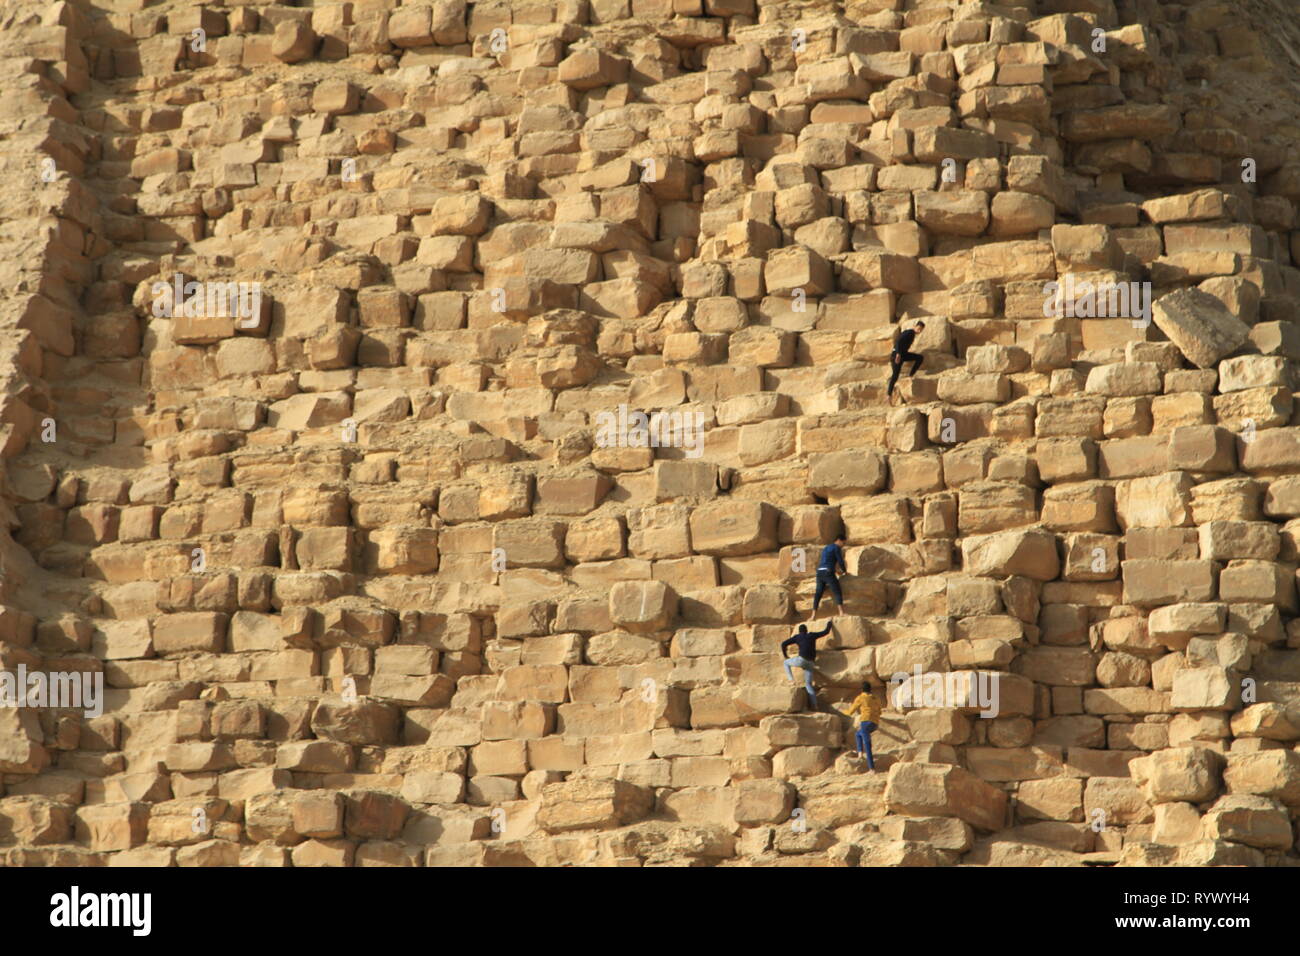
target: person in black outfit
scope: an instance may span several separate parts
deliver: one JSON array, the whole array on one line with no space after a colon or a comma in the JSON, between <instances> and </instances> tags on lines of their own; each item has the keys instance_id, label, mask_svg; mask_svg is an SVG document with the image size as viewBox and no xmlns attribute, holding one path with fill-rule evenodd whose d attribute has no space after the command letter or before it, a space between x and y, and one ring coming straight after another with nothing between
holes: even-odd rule
<instances>
[{"instance_id":1,"label":"person in black outfit","mask_svg":"<svg viewBox=\"0 0 1300 956\"><path fill-rule=\"evenodd\" d=\"M812 709L817 710L817 701L812 677L816 652L815 641L831 631L830 623L823 630L816 632L809 632L805 624L800 624L797 633L779 645L784 656L787 646L795 644L799 653L795 656L785 659L784 666L790 683L794 682L792 667L796 666L802 668L805 680L805 688Z\"/></svg>"},{"instance_id":2,"label":"person in black outfit","mask_svg":"<svg viewBox=\"0 0 1300 956\"><path fill-rule=\"evenodd\" d=\"M918 333L924 328L924 322L918 321L913 329L905 329L899 332L894 342L890 357L892 369L887 391L887 395L892 399L894 389L905 362L912 360L913 364L908 377L914 376L922 363L924 357L918 353L914 353L909 350Z\"/></svg>"}]
</instances>

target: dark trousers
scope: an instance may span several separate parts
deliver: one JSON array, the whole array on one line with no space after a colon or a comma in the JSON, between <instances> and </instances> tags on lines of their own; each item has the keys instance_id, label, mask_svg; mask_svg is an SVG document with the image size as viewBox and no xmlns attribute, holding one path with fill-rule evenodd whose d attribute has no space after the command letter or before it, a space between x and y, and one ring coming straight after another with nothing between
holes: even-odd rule
<instances>
[{"instance_id":1,"label":"dark trousers","mask_svg":"<svg viewBox=\"0 0 1300 956\"><path fill-rule=\"evenodd\" d=\"M823 570L819 569L816 573L816 584L813 607L815 613L826 589L829 589L837 605L842 608L843 604L843 599L840 585L834 570Z\"/></svg>"},{"instance_id":2,"label":"dark trousers","mask_svg":"<svg viewBox=\"0 0 1300 956\"><path fill-rule=\"evenodd\" d=\"M858 752L865 757L869 768L874 770L874 762L871 744L871 732L875 730L877 726L874 722L864 721L859 726L855 735Z\"/></svg>"},{"instance_id":3,"label":"dark trousers","mask_svg":"<svg viewBox=\"0 0 1300 956\"><path fill-rule=\"evenodd\" d=\"M913 364L908 377L915 375L923 360L923 355L916 353L908 352L898 353L894 351L891 355L892 371L887 390L887 394L891 396L903 367L907 361L912 361Z\"/></svg>"}]
</instances>

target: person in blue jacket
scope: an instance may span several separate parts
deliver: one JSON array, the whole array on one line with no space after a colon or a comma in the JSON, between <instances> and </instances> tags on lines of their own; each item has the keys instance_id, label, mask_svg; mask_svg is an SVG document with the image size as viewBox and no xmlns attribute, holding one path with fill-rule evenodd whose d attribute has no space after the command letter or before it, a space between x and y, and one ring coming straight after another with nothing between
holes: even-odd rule
<instances>
[{"instance_id":1,"label":"person in blue jacket","mask_svg":"<svg viewBox=\"0 0 1300 956\"><path fill-rule=\"evenodd\" d=\"M845 542L844 534L840 533L832 543L824 547L821 553L816 571L816 585L813 603L813 616L816 616L820 602L826 590L829 590L836 604L839 613L843 615L843 597L839 581L836 574L836 569L847 573L842 547Z\"/></svg>"}]
</instances>

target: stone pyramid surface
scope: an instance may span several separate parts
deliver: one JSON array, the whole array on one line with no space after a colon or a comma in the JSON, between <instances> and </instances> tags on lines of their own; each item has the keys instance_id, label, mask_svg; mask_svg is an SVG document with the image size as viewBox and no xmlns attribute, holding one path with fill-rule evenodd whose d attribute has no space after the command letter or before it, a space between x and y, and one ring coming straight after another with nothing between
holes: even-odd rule
<instances>
[{"instance_id":1,"label":"stone pyramid surface","mask_svg":"<svg viewBox=\"0 0 1300 956\"><path fill-rule=\"evenodd\" d=\"M1292 396L1300 357L1300 24L1286 2L1195 0L558 0L311 3L0 0L0 861L11 866L1015 866L1296 865L1300 801L1300 408ZM822 603L817 710L785 675L781 643L810 616L820 547L845 533L844 609ZM844 712L866 682L885 700L868 773ZM920 321L921 369L886 394L894 335ZM46 677L50 697L6 701L5 674Z\"/></svg>"}]
</instances>

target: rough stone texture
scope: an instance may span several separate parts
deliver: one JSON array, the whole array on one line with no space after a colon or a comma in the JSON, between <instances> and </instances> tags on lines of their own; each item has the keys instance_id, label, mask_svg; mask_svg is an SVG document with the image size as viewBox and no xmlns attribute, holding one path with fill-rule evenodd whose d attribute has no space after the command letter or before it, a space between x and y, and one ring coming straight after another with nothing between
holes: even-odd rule
<instances>
[{"instance_id":1,"label":"rough stone texture","mask_svg":"<svg viewBox=\"0 0 1300 956\"><path fill-rule=\"evenodd\" d=\"M1154 323L1176 345L1190 363L1199 368L1214 368L1220 360L1231 354L1246 341L1249 335L1249 327L1230 312L1218 298L1197 289L1184 289L1169 294L1156 301L1153 306Z\"/></svg>"},{"instance_id":2,"label":"rough stone texture","mask_svg":"<svg viewBox=\"0 0 1300 956\"><path fill-rule=\"evenodd\" d=\"M102 708L0 707L0 864L112 866L815 865L1295 865L1300 803L1300 434L1292 393L1300 354L1297 105L1279 37L1300 50L1294 17L1260 20L1265 4L917 3L662 2L226 4L0 0L0 271L0 668L104 679ZM845 533L844 604L818 658L816 713L782 670L779 645L810 613L819 548ZM846 707L866 681L880 693L898 676L875 737L876 773L854 756ZM924 364L886 400L891 338L916 318ZM1103 291L1118 281L1152 292L1151 316L1105 311L1146 301ZM1091 52L1094 22L1108 30L1109 53Z\"/></svg>"}]
</instances>

